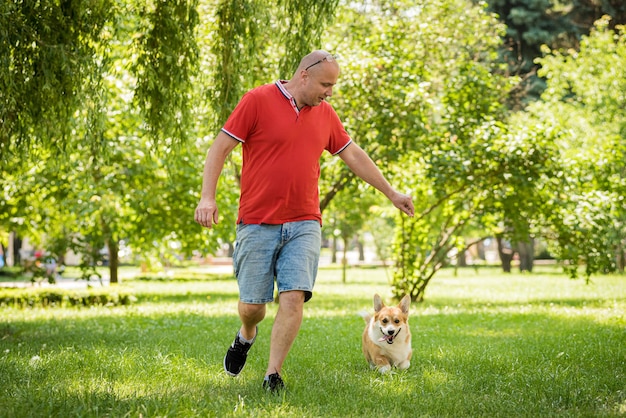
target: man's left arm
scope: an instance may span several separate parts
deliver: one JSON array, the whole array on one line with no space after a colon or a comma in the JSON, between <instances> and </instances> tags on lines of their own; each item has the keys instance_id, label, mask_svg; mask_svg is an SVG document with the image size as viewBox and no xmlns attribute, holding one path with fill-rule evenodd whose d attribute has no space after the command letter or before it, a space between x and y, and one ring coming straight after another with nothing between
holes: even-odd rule
<instances>
[{"instance_id":1,"label":"man's left arm","mask_svg":"<svg viewBox=\"0 0 626 418\"><path fill-rule=\"evenodd\" d=\"M343 150L338 155L355 174L381 192L399 209L410 216L414 216L414 207L411 196L397 192L385 178L374 162L360 146L353 141Z\"/></svg>"}]
</instances>

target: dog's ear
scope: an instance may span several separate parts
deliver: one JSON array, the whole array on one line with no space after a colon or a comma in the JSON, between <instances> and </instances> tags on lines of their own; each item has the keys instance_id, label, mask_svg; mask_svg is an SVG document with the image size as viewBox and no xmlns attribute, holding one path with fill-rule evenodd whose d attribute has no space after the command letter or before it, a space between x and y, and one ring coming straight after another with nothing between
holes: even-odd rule
<instances>
[{"instance_id":1,"label":"dog's ear","mask_svg":"<svg viewBox=\"0 0 626 418\"><path fill-rule=\"evenodd\" d=\"M398 306L402 311L404 314L408 314L409 312L410 304L411 302L410 297L408 294L403 297Z\"/></svg>"},{"instance_id":2,"label":"dog's ear","mask_svg":"<svg viewBox=\"0 0 626 418\"><path fill-rule=\"evenodd\" d=\"M374 297L374 306L375 312L378 312L385 306L381 298L378 294L375 294Z\"/></svg>"}]
</instances>

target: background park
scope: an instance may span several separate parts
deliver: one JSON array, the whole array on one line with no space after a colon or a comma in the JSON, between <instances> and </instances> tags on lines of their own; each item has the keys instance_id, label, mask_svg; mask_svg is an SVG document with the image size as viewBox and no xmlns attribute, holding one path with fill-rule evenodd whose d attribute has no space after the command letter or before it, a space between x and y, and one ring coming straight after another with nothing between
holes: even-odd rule
<instances>
[{"instance_id":1,"label":"background park","mask_svg":"<svg viewBox=\"0 0 626 418\"><path fill-rule=\"evenodd\" d=\"M620 0L487 0L341 1L281 0L272 4L257 0L92 0L27 2L11 0L0 3L0 416L350 416L626 416L626 36L626 4ZM330 101L353 139L370 154L393 184L413 196L417 216L405 218L333 156L323 157L320 192L325 242L315 296L306 306L304 323L283 372L289 390L276 397L259 388L270 339L259 339L241 376L234 380L223 373L221 360L237 326L237 287L227 261L233 247L241 158L236 152L228 161L219 185L220 223L210 231L193 222L205 154L214 136L244 92L256 85L290 77L301 56L318 47L337 54L342 73ZM383 376L369 369L361 353L362 310L371 310L374 292L388 301L408 293L412 299L413 362L410 368ZM259 335L270 335L273 304Z\"/></svg>"}]
</instances>

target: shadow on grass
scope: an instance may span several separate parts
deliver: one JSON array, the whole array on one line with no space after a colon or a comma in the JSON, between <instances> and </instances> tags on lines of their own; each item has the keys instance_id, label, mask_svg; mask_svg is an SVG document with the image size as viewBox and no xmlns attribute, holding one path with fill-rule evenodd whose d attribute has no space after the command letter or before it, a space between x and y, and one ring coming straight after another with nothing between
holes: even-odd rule
<instances>
[{"instance_id":1,"label":"shadow on grass","mask_svg":"<svg viewBox=\"0 0 626 418\"><path fill-rule=\"evenodd\" d=\"M469 311L480 310L496 310L500 309L509 310L528 310L532 308L555 308L564 307L576 309L591 308L611 308L618 304L626 304L626 298L607 299L601 298L574 298L566 299L544 298L531 299L526 301L512 302L502 301L498 302L472 301L460 301L457 299L443 299L439 298L434 302L428 301L421 305L414 306L415 309L425 309L434 308L443 310L453 308L458 308Z\"/></svg>"},{"instance_id":2,"label":"shadow on grass","mask_svg":"<svg viewBox=\"0 0 626 418\"><path fill-rule=\"evenodd\" d=\"M227 300L232 300L234 304L238 298L238 293L237 284L235 278L231 276L219 276L208 280L200 280L196 279L182 280L131 280L124 283L132 292L137 299L137 304L148 303L178 303L183 304L191 302L196 303L204 302L209 303L219 302Z\"/></svg>"},{"instance_id":3,"label":"shadow on grass","mask_svg":"<svg viewBox=\"0 0 626 418\"><path fill-rule=\"evenodd\" d=\"M198 291L194 292L190 291L182 291L178 293L161 294L157 292L153 293L140 293L136 295L137 299L136 304L153 303L173 303L177 304L192 303L211 303L227 301L237 304L238 296L239 295L231 293L206 292Z\"/></svg>"}]
</instances>

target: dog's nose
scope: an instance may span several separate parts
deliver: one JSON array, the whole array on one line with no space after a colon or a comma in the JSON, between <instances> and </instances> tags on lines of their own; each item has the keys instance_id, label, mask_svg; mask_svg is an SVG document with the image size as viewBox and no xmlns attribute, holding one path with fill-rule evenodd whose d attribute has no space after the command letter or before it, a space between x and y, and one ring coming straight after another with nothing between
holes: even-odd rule
<instances>
[{"instance_id":1,"label":"dog's nose","mask_svg":"<svg viewBox=\"0 0 626 418\"><path fill-rule=\"evenodd\" d=\"M388 335L390 335L390 336L394 334L395 332L395 330L388 330Z\"/></svg>"}]
</instances>

